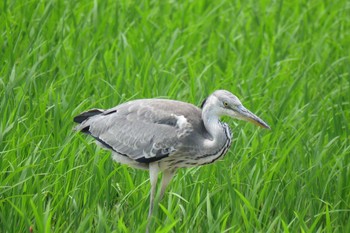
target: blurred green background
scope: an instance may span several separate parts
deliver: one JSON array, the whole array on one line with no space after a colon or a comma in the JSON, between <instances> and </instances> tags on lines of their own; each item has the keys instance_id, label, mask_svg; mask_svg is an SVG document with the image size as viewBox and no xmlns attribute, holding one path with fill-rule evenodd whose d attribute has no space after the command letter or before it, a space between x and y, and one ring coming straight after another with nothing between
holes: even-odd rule
<instances>
[{"instance_id":1,"label":"blurred green background","mask_svg":"<svg viewBox=\"0 0 350 233\"><path fill-rule=\"evenodd\" d=\"M111 162L110 153L97 148L92 140L74 132L72 118L79 113L90 108L109 108L131 99L159 97L177 99L199 105L204 98L216 89L226 89L237 95L246 106L271 125L272 131L261 130L251 124L225 119L231 127L234 135L233 145L223 160L205 167L181 170L170 184L166 196L159 205L152 231L159 232L350 232L350 123L350 56L350 2L345 0L237 1L157 1L47 0L11 1L3 0L0 7L0 232L142 232L146 229L149 200L148 172L136 170Z\"/></svg>"}]
</instances>

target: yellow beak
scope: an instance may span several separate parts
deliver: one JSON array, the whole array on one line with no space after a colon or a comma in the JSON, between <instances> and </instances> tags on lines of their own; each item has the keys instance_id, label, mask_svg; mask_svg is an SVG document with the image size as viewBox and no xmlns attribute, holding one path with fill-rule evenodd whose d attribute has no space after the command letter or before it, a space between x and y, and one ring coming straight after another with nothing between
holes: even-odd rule
<instances>
[{"instance_id":1,"label":"yellow beak","mask_svg":"<svg viewBox=\"0 0 350 233\"><path fill-rule=\"evenodd\" d=\"M238 118L239 118L246 121L250 122L256 125L264 128L271 129L270 126L257 116L244 107L242 106L241 105L238 109Z\"/></svg>"}]
</instances>

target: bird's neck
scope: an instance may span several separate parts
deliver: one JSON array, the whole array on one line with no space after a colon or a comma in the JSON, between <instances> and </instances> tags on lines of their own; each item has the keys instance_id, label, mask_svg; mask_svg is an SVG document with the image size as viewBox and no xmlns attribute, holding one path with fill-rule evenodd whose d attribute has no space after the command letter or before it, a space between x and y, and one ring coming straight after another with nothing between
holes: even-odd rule
<instances>
[{"instance_id":1,"label":"bird's neck","mask_svg":"<svg viewBox=\"0 0 350 233\"><path fill-rule=\"evenodd\" d=\"M211 138L207 140L206 139L205 146L208 147L213 147L220 146L226 142L227 138L225 131L221 122L220 121L218 114L212 113L204 109L202 113L202 117L204 125L208 133L210 134Z\"/></svg>"}]
</instances>

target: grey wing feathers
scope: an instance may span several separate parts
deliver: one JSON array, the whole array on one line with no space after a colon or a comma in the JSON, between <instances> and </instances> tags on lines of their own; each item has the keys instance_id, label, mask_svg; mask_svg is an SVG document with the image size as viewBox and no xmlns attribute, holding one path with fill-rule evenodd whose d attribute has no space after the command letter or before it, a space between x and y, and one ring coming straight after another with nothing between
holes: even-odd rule
<instances>
[{"instance_id":1,"label":"grey wing feathers","mask_svg":"<svg viewBox=\"0 0 350 233\"><path fill-rule=\"evenodd\" d=\"M198 118L199 110L192 105L179 102L160 100L137 100L126 103L105 111L95 109L84 113L76 117L78 123L85 117L87 118L75 129L89 134L107 148L142 163L147 163L156 161L168 156L176 151L181 144L182 139L192 131L192 126L183 115L186 111L190 112L195 110L196 116L187 116L190 118ZM184 104L182 110L174 107L180 103Z\"/></svg>"}]
</instances>

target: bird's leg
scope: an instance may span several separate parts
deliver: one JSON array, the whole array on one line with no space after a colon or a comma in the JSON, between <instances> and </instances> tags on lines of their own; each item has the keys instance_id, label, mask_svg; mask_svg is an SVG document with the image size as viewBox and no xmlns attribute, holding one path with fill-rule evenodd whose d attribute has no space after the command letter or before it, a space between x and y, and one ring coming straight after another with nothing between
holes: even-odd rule
<instances>
[{"instance_id":1,"label":"bird's leg","mask_svg":"<svg viewBox=\"0 0 350 233\"><path fill-rule=\"evenodd\" d=\"M158 163L150 163L149 166L149 170L151 187L150 200L150 204L148 218L148 222L146 232L150 231L149 230L149 226L151 222L151 219L154 207L154 202L156 191L158 177L159 169Z\"/></svg>"},{"instance_id":2,"label":"bird's leg","mask_svg":"<svg viewBox=\"0 0 350 233\"><path fill-rule=\"evenodd\" d=\"M160 201L163 198L165 191L168 185L172 179L175 174L175 170L165 170L163 173L163 175L161 183L161 189L159 199Z\"/></svg>"}]
</instances>

